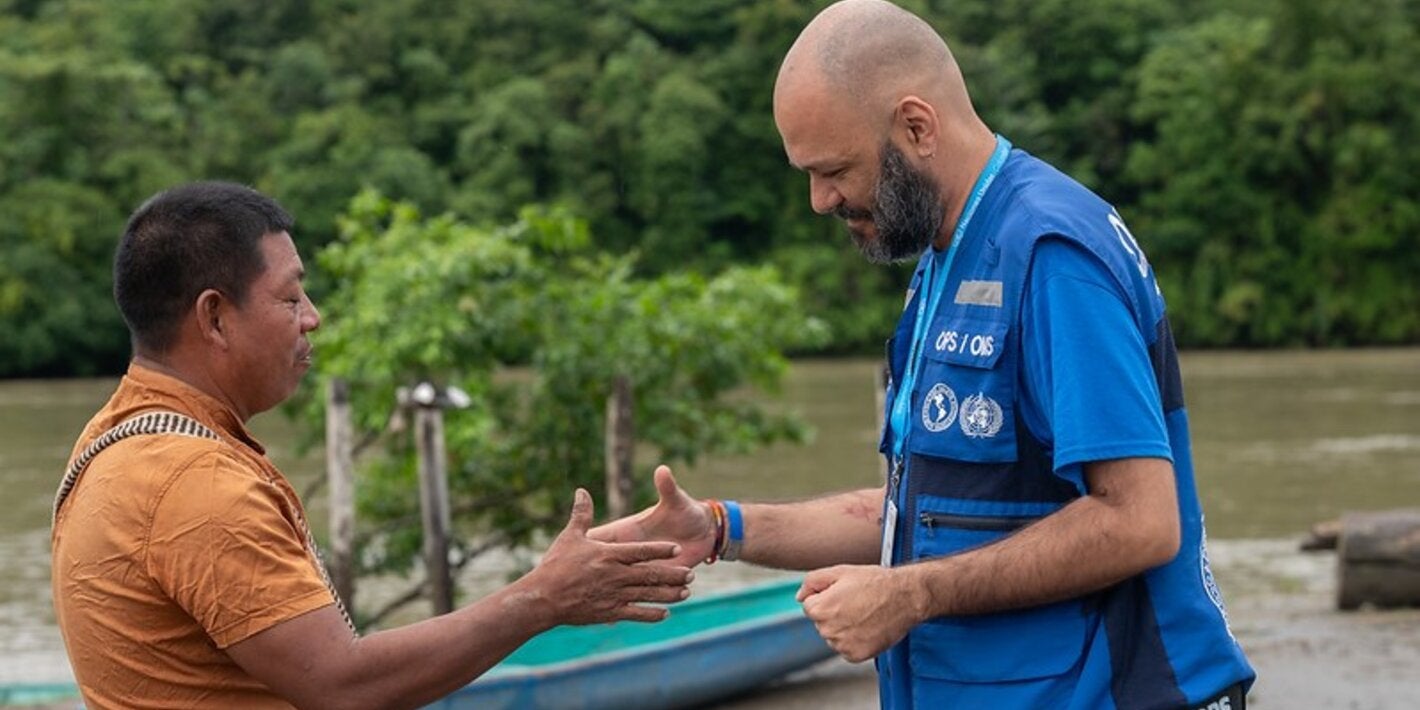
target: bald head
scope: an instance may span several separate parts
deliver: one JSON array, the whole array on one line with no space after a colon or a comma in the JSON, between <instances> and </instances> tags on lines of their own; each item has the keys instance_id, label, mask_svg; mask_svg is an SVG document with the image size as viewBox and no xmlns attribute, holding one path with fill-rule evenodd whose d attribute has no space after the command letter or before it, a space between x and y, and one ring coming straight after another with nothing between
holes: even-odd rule
<instances>
[{"instance_id":1,"label":"bald head","mask_svg":"<svg viewBox=\"0 0 1420 710\"><path fill-rule=\"evenodd\" d=\"M917 256L929 243L942 248L948 242L971 185L995 148L995 137L972 109L961 73L943 39L922 19L883 0L844 0L825 9L804 29L783 60L774 91L774 117L789 163L809 175L810 204L816 212L841 217L865 255L872 261L893 261Z\"/></svg>"},{"instance_id":2,"label":"bald head","mask_svg":"<svg viewBox=\"0 0 1420 710\"><path fill-rule=\"evenodd\" d=\"M784 58L776 84L776 100L806 86L822 89L864 110L886 118L901 97L914 94L927 101L948 118L975 118L962 76L946 44L930 25L911 13L883 0L844 0L826 8L808 24Z\"/></svg>"}]
</instances>

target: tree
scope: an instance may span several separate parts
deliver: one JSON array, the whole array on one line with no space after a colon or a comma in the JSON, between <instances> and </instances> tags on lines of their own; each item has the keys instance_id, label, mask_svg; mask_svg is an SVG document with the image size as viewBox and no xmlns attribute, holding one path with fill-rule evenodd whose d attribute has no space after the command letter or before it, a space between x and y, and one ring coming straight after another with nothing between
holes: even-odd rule
<instances>
[{"instance_id":1,"label":"tree","mask_svg":"<svg viewBox=\"0 0 1420 710\"><path fill-rule=\"evenodd\" d=\"M785 370L784 347L822 342L822 326L800 314L795 295L770 268L732 268L713 278L683 272L646 280L634 277L634 259L593 253L586 224L558 210L528 208L516 223L498 228L477 228L448 215L424 219L414 207L365 190L341 219L341 238L318 255L319 266L336 286L323 303L324 326L316 333L317 385L334 376L351 381L356 427L374 438L388 426L397 387L424 380L460 387L472 396L472 407L446 416L451 496L464 560L487 544L519 544L563 518L567 491L578 485L601 491L605 402L618 376L632 382L639 442L665 461L686 463L709 451L741 450L777 439L801 439L808 433L794 416L771 411L743 389L773 390ZM420 548L413 458L407 436L386 436L384 449L361 470L359 499L366 570L407 571ZM319 417L318 402L306 402L306 420ZM527 375L509 366L530 361Z\"/></svg>"},{"instance_id":2,"label":"tree","mask_svg":"<svg viewBox=\"0 0 1420 710\"><path fill-rule=\"evenodd\" d=\"M120 316L109 295L112 279L108 268L115 239L122 226L122 215L108 198L94 190L58 181L37 179L0 199L0 213L8 217L0 222L0 290L0 376L59 374L91 375L120 370L129 350Z\"/></svg>"},{"instance_id":3,"label":"tree","mask_svg":"<svg viewBox=\"0 0 1420 710\"><path fill-rule=\"evenodd\" d=\"M804 177L787 165L771 114L772 87L782 54L823 3L782 0L504 0L355 3L339 0L212 0L13 0L0 10L0 207L43 198L62 208L71 195L90 190L125 212L158 189L191 179L227 179L251 184L281 200L297 217L296 243L309 252L337 238L336 217L362 187L485 227L508 224L526 203L563 204L588 222L596 251L629 254L637 277L771 262L801 292L805 310L833 327L826 352L876 354L900 307L906 272L862 265L833 220L811 213ZM1117 206L1155 257L1182 346L1404 343L1419 342L1415 250L1417 11L1409 0L1232 0L1191 4L1159 0L901 0L948 38L984 120L1017 144L1064 170ZM88 352L45 347L6 364L8 374L72 374L76 361L121 363L127 351L116 320ZM89 269L52 254L23 257L30 274L59 270L85 302L100 302L108 291L107 277L75 278ZM57 342L70 317L26 313L26 340ZM9 230L10 244L45 244L45 236Z\"/></svg>"},{"instance_id":4,"label":"tree","mask_svg":"<svg viewBox=\"0 0 1420 710\"><path fill-rule=\"evenodd\" d=\"M1420 329L1420 219L1420 151L1409 139L1420 127L1413 107L1420 98L1420 84L1408 68L1420 61L1415 19L1403 2L1354 4L1313 1L1270 4L1264 17L1217 16L1171 34L1141 64L1136 118L1149 125L1154 138L1133 145L1129 170L1142 195L1136 233L1150 243L1161 284L1175 307L1179 340L1214 345L1336 345L1366 342L1414 342Z\"/></svg>"}]
</instances>

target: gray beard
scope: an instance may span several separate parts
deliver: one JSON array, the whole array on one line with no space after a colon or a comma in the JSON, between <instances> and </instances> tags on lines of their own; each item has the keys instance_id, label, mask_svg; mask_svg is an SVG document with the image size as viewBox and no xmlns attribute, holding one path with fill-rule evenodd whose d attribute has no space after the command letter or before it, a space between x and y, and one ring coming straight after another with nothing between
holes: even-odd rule
<instances>
[{"instance_id":1,"label":"gray beard","mask_svg":"<svg viewBox=\"0 0 1420 710\"><path fill-rule=\"evenodd\" d=\"M876 228L876 239L849 227L850 233L856 246L869 262L879 264L899 263L916 259L936 238L944 221L945 209L939 187L931 176L912 167L900 151L886 142L881 150L880 170L871 210L855 210L841 205L834 213L842 219L871 219Z\"/></svg>"}]
</instances>

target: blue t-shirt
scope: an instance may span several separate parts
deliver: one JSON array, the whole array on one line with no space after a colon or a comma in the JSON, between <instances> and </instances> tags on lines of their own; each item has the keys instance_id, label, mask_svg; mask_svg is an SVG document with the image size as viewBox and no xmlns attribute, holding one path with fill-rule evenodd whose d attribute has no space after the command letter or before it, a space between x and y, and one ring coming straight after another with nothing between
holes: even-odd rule
<instances>
[{"instance_id":1,"label":"blue t-shirt","mask_svg":"<svg viewBox=\"0 0 1420 710\"><path fill-rule=\"evenodd\" d=\"M1154 372L1150 366L1148 348L1114 279L1099 259L1071 241L1046 237L1036 246L1022 310L1022 416L1031 433L1053 450L1056 473L1074 483L1084 493L1082 466L1085 462L1137 457L1173 458Z\"/></svg>"}]
</instances>

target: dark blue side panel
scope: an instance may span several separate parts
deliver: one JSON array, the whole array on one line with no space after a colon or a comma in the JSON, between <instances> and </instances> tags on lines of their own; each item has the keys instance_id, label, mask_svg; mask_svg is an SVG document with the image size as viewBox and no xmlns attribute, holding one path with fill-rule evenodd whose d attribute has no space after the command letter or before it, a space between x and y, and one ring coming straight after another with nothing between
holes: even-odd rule
<instances>
[{"instance_id":1,"label":"dark blue side panel","mask_svg":"<svg viewBox=\"0 0 1420 710\"><path fill-rule=\"evenodd\" d=\"M1104 623L1109 645L1113 676L1111 683L1112 696L1118 708L1152 708L1183 707L1188 700L1180 689L1162 640L1145 580L1142 575L1125 581L1100 595Z\"/></svg>"}]
</instances>

